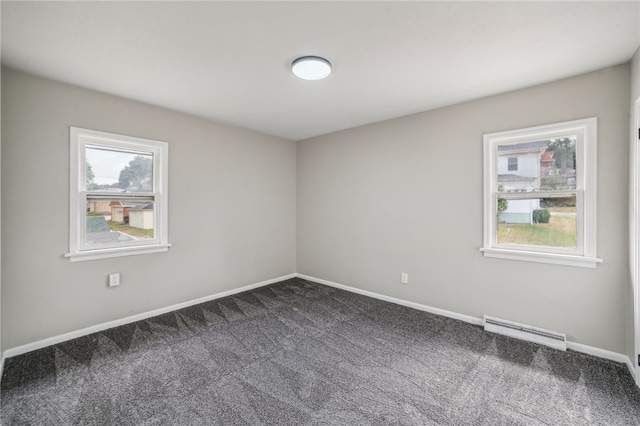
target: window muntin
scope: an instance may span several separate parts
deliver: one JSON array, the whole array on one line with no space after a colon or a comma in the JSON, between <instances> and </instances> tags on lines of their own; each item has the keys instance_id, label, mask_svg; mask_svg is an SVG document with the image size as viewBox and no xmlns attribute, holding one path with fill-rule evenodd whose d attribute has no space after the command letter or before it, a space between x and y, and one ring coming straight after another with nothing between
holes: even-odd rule
<instances>
[{"instance_id":1,"label":"window muntin","mask_svg":"<svg viewBox=\"0 0 640 426\"><path fill-rule=\"evenodd\" d=\"M485 220L483 253L487 256L594 267L600 260L595 258L595 166L596 118L490 134L484 136L485 164ZM513 164L517 164L517 170L511 170ZM540 220L549 218L545 223Z\"/></svg>"},{"instance_id":2,"label":"window muntin","mask_svg":"<svg viewBox=\"0 0 640 426\"><path fill-rule=\"evenodd\" d=\"M166 251L169 246L167 239L167 154L168 148L167 143L71 127L71 215L70 252L67 256L73 261L161 251Z\"/></svg>"}]
</instances>

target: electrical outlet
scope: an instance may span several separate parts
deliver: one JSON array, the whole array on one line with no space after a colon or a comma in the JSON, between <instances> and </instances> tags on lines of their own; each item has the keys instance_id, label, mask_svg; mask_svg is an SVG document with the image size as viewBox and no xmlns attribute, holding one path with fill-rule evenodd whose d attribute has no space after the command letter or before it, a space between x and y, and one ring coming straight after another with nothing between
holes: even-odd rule
<instances>
[{"instance_id":1,"label":"electrical outlet","mask_svg":"<svg viewBox=\"0 0 640 426\"><path fill-rule=\"evenodd\" d=\"M406 284L408 284L408 273L401 273L401 283Z\"/></svg>"},{"instance_id":2,"label":"electrical outlet","mask_svg":"<svg viewBox=\"0 0 640 426\"><path fill-rule=\"evenodd\" d=\"M114 273L109 275L109 285L110 287L114 287L120 285L120 274L118 273Z\"/></svg>"}]
</instances>

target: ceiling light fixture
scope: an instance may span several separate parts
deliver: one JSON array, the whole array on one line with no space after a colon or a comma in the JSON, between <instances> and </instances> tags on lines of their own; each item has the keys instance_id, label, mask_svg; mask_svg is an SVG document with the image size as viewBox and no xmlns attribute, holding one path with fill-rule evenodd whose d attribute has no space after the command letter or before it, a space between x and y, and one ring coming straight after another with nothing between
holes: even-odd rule
<instances>
[{"instance_id":1,"label":"ceiling light fixture","mask_svg":"<svg viewBox=\"0 0 640 426\"><path fill-rule=\"evenodd\" d=\"M331 63L327 60L323 58L315 56L304 56L293 61L291 66L293 74L302 79L307 80L320 80L326 78L331 74L332 68Z\"/></svg>"}]
</instances>

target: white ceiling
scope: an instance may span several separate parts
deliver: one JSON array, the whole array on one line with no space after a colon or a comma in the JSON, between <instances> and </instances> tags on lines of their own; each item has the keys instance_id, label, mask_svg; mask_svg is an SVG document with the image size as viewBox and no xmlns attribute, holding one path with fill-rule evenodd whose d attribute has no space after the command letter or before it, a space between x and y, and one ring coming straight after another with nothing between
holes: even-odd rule
<instances>
[{"instance_id":1,"label":"white ceiling","mask_svg":"<svg viewBox=\"0 0 640 426\"><path fill-rule=\"evenodd\" d=\"M239 2L1 2L2 64L26 72L281 137L296 140L547 82L627 62L640 44L640 2ZM324 56L334 64L334 73L326 80L311 82L299 80L290 73L290 62L303 54Z\"/></svg>"}]
</instances>

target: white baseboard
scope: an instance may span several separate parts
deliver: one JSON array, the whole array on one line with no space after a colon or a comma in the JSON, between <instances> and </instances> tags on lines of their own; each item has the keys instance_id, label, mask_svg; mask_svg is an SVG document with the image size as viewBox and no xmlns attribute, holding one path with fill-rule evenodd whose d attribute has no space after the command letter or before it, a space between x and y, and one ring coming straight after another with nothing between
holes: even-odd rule
<instances>
[{"instance_id":1,"label":"white baseboard","mask_svg":"<svg viewBox=\"0 0 640 426\"><path fill-rule=\"evenodd\" d=\"M5 353L3 352L1 353L0 354L0 383L1 381L1 380L3 373L5 358Z\"/></svg>"},{"instance_id":2,"label":"white baseboard","mask_svg":"<svg viewBox=\"0 0 640 426\"><path fill-rule=\"evenodd\" d=\"M380 294L317 278L298 273L296 276L303 279L332 287L378 299L424 311L435 314L444 316L477 325L484 325L483 319L420 304ZM636 378L636 371L629 357L623 354L618 353L578 343L567 341L566 345L568 349L624 364L626 364L631 373L632 377Z\"/></svg>"},{"instance_id":3,"label":"white baseboard","mask_svg":"<svg viewBox=\"0 0 640 426\"><path fill-rule=\"evenodd\" d=\"M483 319L396 298L317 278L298 273L294 273L219 293L123 318L55 336L6 350L0 356L0 377L1 379L5 359L46 347L115 327L135 322L184 308L257 288L296 277L321 284L385 301L423 311L459 320L476 325L484 325ZM574 342L566 341L567 348L579 352L620 363L626 364L632 376L636 378L636 369L628 356L618 353Z\"/></svg>"},{"instance_id":4,"label":"white baseboard","mask_svg":"<svg viewBox=\"0 0 640 426\"><path fill-rule=\"evenodd\" d=\"M135 322L191 306L250 290L288 279L294 278L298 275L294 273L288 275L275 278L219 293L161 308L127 317L111 321L55 336L31 343L5 350L2 356L2 360L29 352L46 347L115 327Z\"/></svg>"},{"instance_id":5,"label":"white baseboard","mask_svg":"<svg viewBox=\"0 0 640 426\"><path fill-rule=\"evenodd\" d=\"M337 288L381 300L427 312L459 320L476 325L483 325L484 323L482 319L425 305L396 298L376 293L321 279L301 274L296 274L299 278Z\"/></svg>"},{"instance_id":6,"label":"white baseboard","mask_svg":"<svg viewBox=\"0 0 640 426\"><path fill-rule=\"evenodd\" d=\"M636 371L632 363L630 358L626 355L602 349L574 342L566 341L567 348L575 351L591 355L624 364L627 366L633 378L637 377L636 376Z\"/></svg>"}]
</instances>

